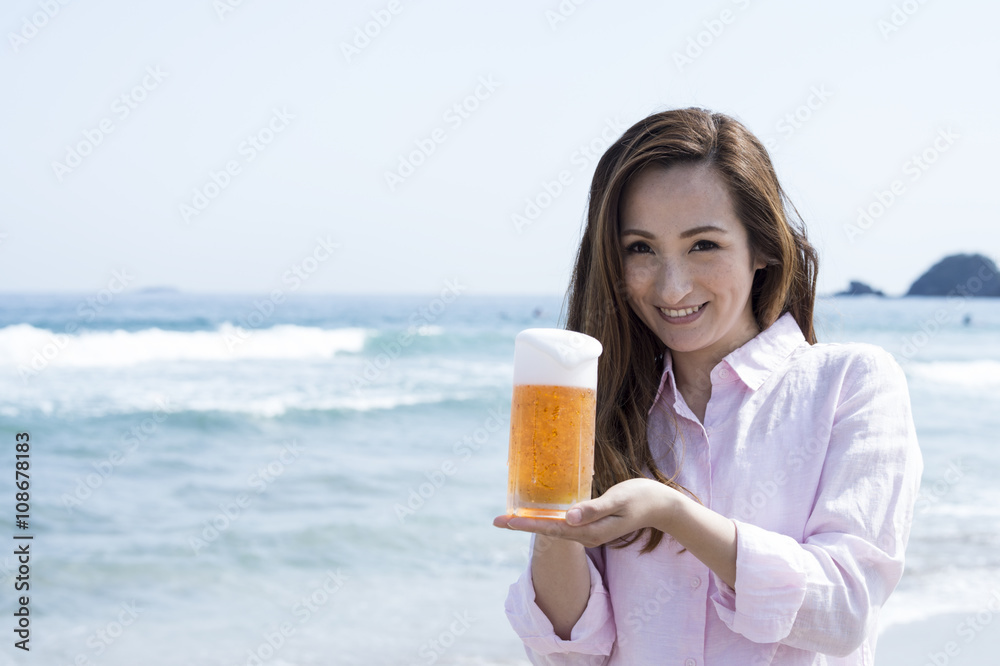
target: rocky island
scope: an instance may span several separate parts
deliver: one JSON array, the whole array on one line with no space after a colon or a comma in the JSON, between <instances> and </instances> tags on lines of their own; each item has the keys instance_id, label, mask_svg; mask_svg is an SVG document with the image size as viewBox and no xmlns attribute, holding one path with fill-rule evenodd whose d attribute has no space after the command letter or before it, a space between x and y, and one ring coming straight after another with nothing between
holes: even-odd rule
<instances>
[{"instance_id":1,"label":"rocky island","mask_svg":"<svg viewBox=\"0 0 1000 666\"><path fill-rule=\"evenodd\" d=\"M976 253L949 255L940 260L913 282L904 296L935 296L939 297L953 295L981 297L1000 297L1000 271L994 261L985 255ZM853 296L885 296L884 292L858 280L852 280L847 289L834 293L834 297Z\"/></svg>"},{"instance_id":2,"label":"rocky island","mask_svg":"<svg viewBox=\"0 0 1000 666\"><path fill-rule=\"evenodd\" d=\"M989 258L980 254L958 254L945 257L929 269L914 282L905 295L910 296L946 296L957 293L964 296L985 297L1000 297L1000 279L997 275L998 270L996 264Z\"/></svg>"},{"instance_id":3,"label":"rocky island","mask_svg":"<svg viewBox=\"0 0 1000 666\"><path fill-rule=\"evenodd\" d=\"M883 297L885 296L884 292L873 288L867 284L863 282L852 280L849 286L846 290L834 293L835 296L849 296L872 295Z\"/></svg>"}]
</instances>

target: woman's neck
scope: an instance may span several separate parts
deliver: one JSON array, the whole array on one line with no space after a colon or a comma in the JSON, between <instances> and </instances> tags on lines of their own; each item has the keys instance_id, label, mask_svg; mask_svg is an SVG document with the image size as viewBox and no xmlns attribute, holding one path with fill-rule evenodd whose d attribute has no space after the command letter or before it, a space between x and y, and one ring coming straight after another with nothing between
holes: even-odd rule
<instances>
[{"instance_id":1,"label":"woman's neck","mask_svg":"<svg viewBox=\"0 0 1000 666\"><path fill-rule=\"evenodd\" d=\"M710 375L711 371L723 357L710 356L693 352L680 353L671 351L672 363L675 380L678 389L690 403L690 397L711 393L711 382Z\"/></svg>"},{"instance_id":2,"label":"woman's neck","mask_svg":"<svg viewBox=\"0 0 1000 666\"><path fill-rule=\"evenodd\" d=\"M706 401L711 392L711 372L718 363L729 354L759 334L760 330L755 321L751 319L738 334L705 348L686 352L671 350L672 365L676 383L678 388L686 398L690 395L706 395Z\"/></svg>"}]
</instances>

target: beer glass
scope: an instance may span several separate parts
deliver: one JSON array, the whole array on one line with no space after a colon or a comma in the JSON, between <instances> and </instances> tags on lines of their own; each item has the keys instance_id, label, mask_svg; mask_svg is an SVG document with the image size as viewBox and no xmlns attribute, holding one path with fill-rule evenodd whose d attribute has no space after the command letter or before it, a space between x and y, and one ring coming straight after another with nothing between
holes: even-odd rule
<instances>
[{"instance_id":1,"label":"beer glass","mask_svg":"<svg viewBox=\"0 0 1000 666\"><path fill-rule=\"evenodd\" d=\"M598 356L603 352L600 342L590 336L561 329L534 328L522 331L515 338L514 377L509 441L507 515L564 520L567 509L577 502L590 499L593 474Z\"/></svg>"}]
</instances>

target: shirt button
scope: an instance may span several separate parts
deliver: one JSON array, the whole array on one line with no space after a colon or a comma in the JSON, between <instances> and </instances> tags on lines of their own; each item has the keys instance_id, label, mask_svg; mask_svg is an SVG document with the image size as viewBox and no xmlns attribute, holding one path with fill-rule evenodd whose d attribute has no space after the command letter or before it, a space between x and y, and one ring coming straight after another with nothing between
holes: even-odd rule
<instances>
[{"instance_id":1,"label":"shirt button","mask_svg":"<svg viewBox=\"0 0 1000 666\"><path fill-rule=\"evenodd\" d=\"M697 666L697 661L693 658L689 658L685 660L685 666Z\"/></svg>"},{"instance_id":2,"label":"shirt button","mask_svg":"<svg viewBox=\"0 0 1000 666\"><path fill-rule=\"evenodd\" d=\"M698 577L691 577L690 581L690 585L692 589L696 589L700 586L701 582L700 578Z\"/></svg>"},{"instance_id":3,"label":"shirt button","mask_svg":"<svg viewBox=\"0 0 1000 666\"><path fill-rule=\"evenodd\" d=\"M724 379L729 377L729 372L726 368L722 368L719 373L719 376Z\"/></svg>"}]
</instances>

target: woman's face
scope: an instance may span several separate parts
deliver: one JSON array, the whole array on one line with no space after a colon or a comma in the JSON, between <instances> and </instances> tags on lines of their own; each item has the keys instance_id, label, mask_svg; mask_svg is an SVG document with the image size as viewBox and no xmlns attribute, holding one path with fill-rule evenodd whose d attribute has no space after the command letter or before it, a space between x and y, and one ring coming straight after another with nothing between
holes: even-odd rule
<instances>
[{"instance_id":1,"label":"woman's face","mask_svg":"<svg viewBox=\"0 0 1000 666\"><path fill-rule=\"evenodd\" d=\"M726 184L714 169L701 164L668 167L648 167L636 175L625 190L621 214L620 245L623 251L626 288L633 310L672 352L707 352L718 360L759 333L752 312L750 293L755 270L765 265L752 259L744 225L737 217Z\"/></svg>"}]
</instances>

